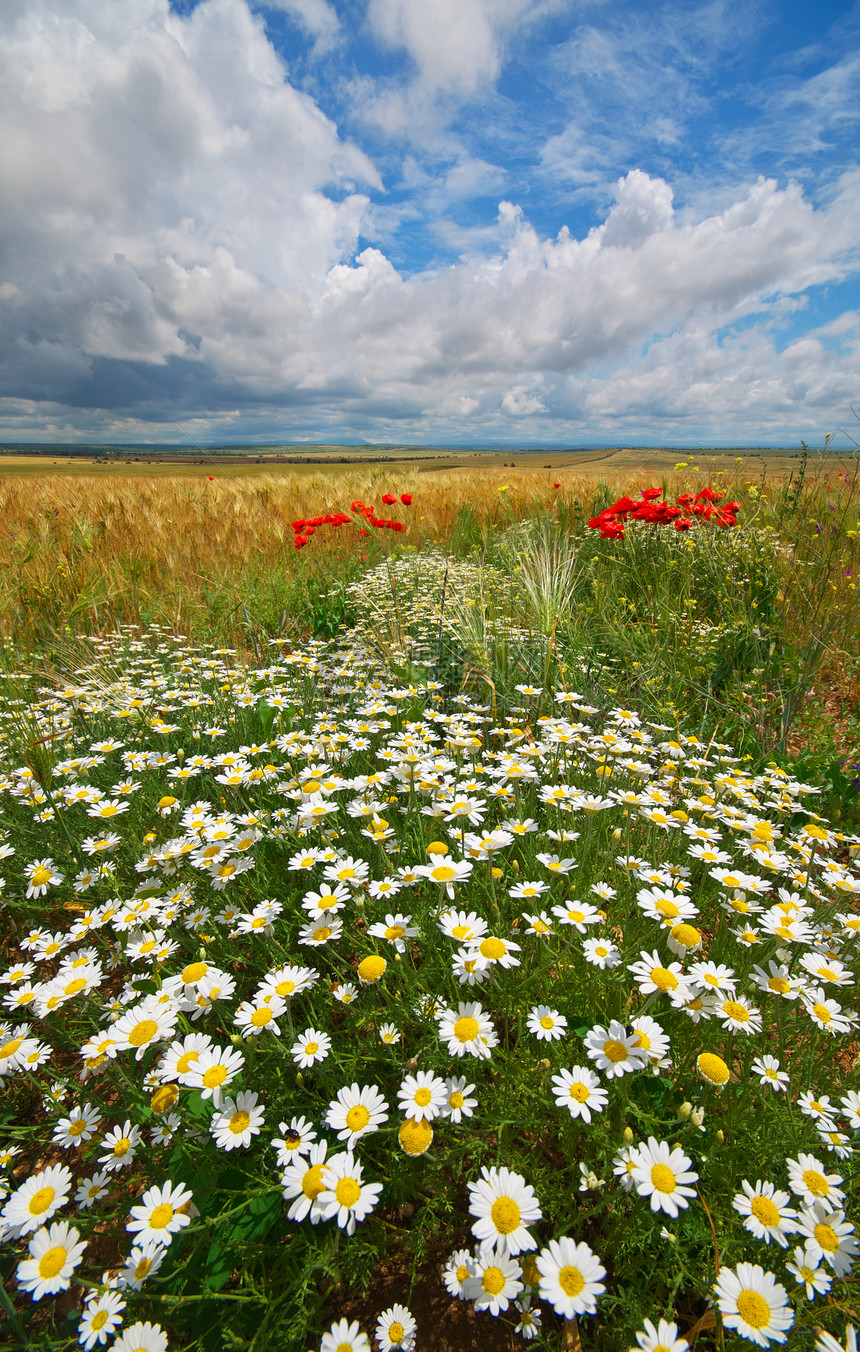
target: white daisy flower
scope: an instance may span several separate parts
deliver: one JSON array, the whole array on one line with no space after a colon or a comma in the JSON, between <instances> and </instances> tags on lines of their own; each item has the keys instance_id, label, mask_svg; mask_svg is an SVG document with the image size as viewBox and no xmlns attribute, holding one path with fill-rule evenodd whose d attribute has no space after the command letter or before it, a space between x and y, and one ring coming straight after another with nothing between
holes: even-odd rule
<instances>
[{"instance_id":1,"label":"white daisy flower","mask_svg":"<svg viewBox=\"0 0 860 1352\"><path fill-rule=\"evenodd\" d=\"M136 1291L141 1289L145 1280L158 1271L162 1263L166 1250L164 1245L153 1240L148 1240L133 1248L118 1279L121 1286Z\"/></svg>"},{"instance_id":2,"label":"white daisy flower","mask_svg":"<svg viewBox=\"0 0 860 1352\"><path fill-rule=\"evenodd\" d=\"M769 1243L772 1237L782 1248L787 1248L788 1242L787 1236L794 1232L797 1211L787 1206L790 1199L789 1193L776 1190L772 1183L759 1181L753 1186L746 1180L742 1180L741 1185L743 1191L735 1195L733 1205L738 1214L745 1217L744 1225L755 1237Z\"/></svg>"},{"instance_id":3,"label":"white daisy flower","mask_svg":"<svg viewBox=\"0 0 860 1352\"><path fill-rule=\"evenodd\" d=\"M408 1116L418 1121L425 1120L431 1121L444 1112L447 1104L448 1094L445 1081L431 1072L419 1071L415 1074L409 1074L405 1076L398 1093L398 1108Z\"/></svg>"},{"instance_id":4,"label":"white daisy flower","mask_svg":"<svg viewBox=\"0 0 860 1352\"><path fill-rule=\"evenodd\" d=\"M679 1336L676 1323L661 1319L656 1327L648 1318L644 1322L644 1330L636 1333L637 1345L640 1352L687 1352L690 1343L684 1338ZM634 1348L629 1352L637 1352Z\"/></svg>"},{"instance_id":5,"label":"white daisy flower","mask_svg":"<svg viewBox=\"0 0 860 1352\"><path fill-rule=\"evenodd\" d=\"M608 1094L602 1087L598 1076L589 1068L581 1066L575 1066L568 1070L563 1070L552 1078L552 1086L556 1105L568 1109L572 1118L580 1118L587 1123L591 1122L592 1113L602 1112L608 1101Z\"/></svg>"},{"instance_id":6,"label":"white daisy flower","mask_svg":"<svg viewBox=\"0 0 860 1352\"><path fill-rule=\"evenodd\" d=\"M291 1056L301 1069L307 1069L316 1063L326 1059L331 1048L331 1038L326 1034L315 1029L311 1028L299 1035L291 1050Z\"/></svg>"},{"instance_id":7,"label":"white daisy flower","mask_svg":"<svg viewBox=\"0 0 860 1352\"><path fill-rule=\"evenodd\" d=\"M111 1347L110 1352L167 1352L168 1342L167 1335L159 1324L153 1324L148 1321L137 1321L121 1333Z\"/></svg>"},{"instance_id":8,"label":"white daisy flower","mask_svg":"<svg viewBox=\"0 0 860 1352\"><path fill-rule=\"evenodd\" d=\"M320 1347L320 1352L371 1352L371 1345L366 1334L361 1330L357 1321L350 1322L346 1319L341 1319L333 1324L330 1330L323 1335Z\"/></svg>"},{"instance_id":9,"label":"white daisy flower","mask_svg":"<svg viewBox=\"0 0 860 1352\"><path fill-rule=\"evenodd\" d=\"M444 1265L443 1278L446 1288L451 1296L461 1300L466 1300L465 1288L467 1281L473 1274L474 1263L472 1254L465 1248L452 1253Z\"/></svg>"},{"instance_id":10,"label":"white daisy flower","mask_svg":"<svg viewBox=\"0 0 860 1352\"><path fill-rule=\"evenodd\" d=\"M446 1092L446 1102L442 1110L443 1115L449 1118L452 1123L459 1124L464 1117L471 1117L478 1101L468 1096L475 1090L475 1084L468 1084L465 1077L450 1077L445 1080Z\"/></svg>"},{"instance_id":11,"label":"white daisy flower","mask_svg":"<svg viewBox=\"0 0 860 1352\"><path fill-rule=\"evenodd\" d=\"M482 1246L471 1262L471 1272L463 1284L463 1298L473 1302L476 1311L487 1310L493 1317L505 1311L523 1289L520 1265L504 1249L496 1250L489 1246Z\"/></svg>"},{"instance_id":12,"label":"white daisy flower","mask_svg":"<svg viewBox=\"0 0 860 1352\"><path fill-rule=\"evenodd\" d=\"M103 1346L122 1324L122 1312L126 1307L126 1302L117 1291L106 1291L87 1302L78 1327L78 1341L86 1352L97 1346Z\"/></svg>"},{"instance_id":13,"label":"white daisy flower","mask_svg":"<svg viewBox=\"0 0 860 1352\"><path fill-rule=\"evenodd\" d=\"M484 1013L481 1004L459 1002L457 1012L446 1010L439 1015L439 1039L446 1044L450 1055L461 1056L467 1053L479 1059L489 1059L492 1051L499 1043L490 1018Z\"/></svg>"},{"instance_id":14,"label":"white daisy flower","mask_svg":"<svg viewBox=\"0 0 860 1352\"><path fill-rule=\"evenodd\" d=\"M250 1145L254 1136L259 1134L261 1125L264 1119L264 1110L257 1106L258 1096L256 1092L240 1091L234 1099L229 1097L224 1101L223 1109L212 1118L209 1130L218 1147L227 1151L239 1148L245 1148Z\"/></svg>"},{"instance_id":15,"label":"white daisy flower","mask_svg":"<svg viewBox=\"0 0 860 1352\"><path fill-rule=\"evenodd\" d=\"M769 1055L754 1058L751 1064L752 1073L759 1077L759 1083L777 1092L785 1092L789 1083L789 1076L786 1072L781 1070L779 1059Z\"/></svg>"},{"instance_id":16,"label":"white daisy flower","mask_svg":"<svg viewBox=\"0 0 860 1352\"><path fill-rule=\"evenodd\" d=\"M532 1187L518 1174L503 1166L499 1169L483 1166L481 1179L468 1184L470 1214L476 1218L471 1230L480 1244L493 1244L500 1252L513 1255L535 1248L536 1244L527 1227L541 1219L542 1212Z\"/></svg>"},{"instance_id":17,"label":"white daisy flower","mask_svg":"<svg viewBox=\"0 0 860 1352\"><path fill-rule=\"evenodd\" d=\"M53 1165L30 1176L7 1200L0 1215L0 1220L6 1228L19 1235L25 1235L40 1228L55 1212L66 1204L71 1189L72 1177L70 1170L63 1165Z\"/></svg>"},{"instance_id":18,"label":"white daisy flower","mask_svg":"<svg viewBox=\"0 0 860 1352\"><path fill-rule=\"evenodd\" d=\"M535 1261L540 1274L539 1295L552 1306L556 1313L567 1320L579 1315L596 1313L596 1298L606 1290L602 1280L606 1273L600 1261L587 1244L575 1242L567 1236L549 1243L548 1247L541 1250Z\"/></svg>"},{"instance_id":19,"label":"white daisy flower","mask_svg":"<svg viewBox=\"0 0 860 1352\"><path fill-rule=\"evenodd\" d=\"M347 1142L348 1149L352 1150L361 1137L377 1130L388 1119L387 1104L376 1085L360 1086L356 1083L339 1090L335 1100L330 1103L325 1118L326 1125L336 1131L340 1140Z\"/></svg>"},{"instance_id":20,"label":"white daisy flower","mask_svg":"<svg viewBox=\"0 0 860 1352\"><path fill-rule=\"evenodd\" d=\"M411 1352L415 1346L416 1322L407 1307L396 1303L380 1315L376 1325L375 1336L382 1352Z\"/></svg>"},{"instance_id":21,"label":"white daisy flower","mask_svg":"<svg viewBox=\"0 0 860 1352\"><path fill-rule=\"evenodd\" d=\"M789 1187L803 1202L808 1208L819 1201L831 1204L844 1202L845 1194L839 1185L843 1183L842 1175L828 1173L826 1165L810 1154L800 1153L797 1159L787 1158L786 1163L789 1175Z\"/></svg>"},{"instance_id":22,"label":"white daisy flower","mask_svg":"<svg viewBox=\"0 0 860 1352\"><path fill-rule=\"evenodd\" d=\"M830 1273L821 1264L821 1259L817 1246L807 1243L804 1247L798 1246L793 1251L793 1262L787 1262L786 1267L795 1277L799 1285L805 1285L807 1299L814 1300L817 1294L824 1294L830 1289L833 1279Z\"/></svg>"},{"instance_id":23,"label":"white daisy flower","mask_svg":"<svg viewBox=\"0 0 860 1352\"><path fill-rule=\"evenodd\" d=\"M786 1290L770 1274L757 1265L739 1262L735 1271L727 1267L722 1268L714 1289L723 1324L726 1328L735 1330L743 1337L765 1348L770 1342L785 1343L787 1331L794 1323L794 1315L788 1306Z\"/></svg>"},{"instance_id":24,"label":"white daisy flower","mask_svg":"<svg viewBox=\"0 0 860 1352\"><path fill-rule=\"evenodd\" d=\"M317 1198L323 1220L336 1219L338 1226L351 1236L355 1230L356 1223L361 1221L375 1208L383 1185L363 1183L362 1166L351 1152L333 1156L323 1167L323 1189Z\"/></svg>"},{"instance_id":25,"label":"white daisy flower","mask_svg":"<svg viewBox=\"0 0 860 1352\"><path fill-rule=\"evenodd\" d=\"M543 1005L538 1005L530 1011L527 1020L527 1027L539 1040L552 1041L562 1038L568 1025L566 1017L550 1007Z\"/></svg>"},{"instance_id":26,"label":"white daisy flower","mask_svg":"<svg viewBox=\"0 0 860 1352\"><path fill-rule=\"evenodd\" d=\"M628 1033L624 1025L613 1019L608 1029L601 1026L593 1026L586 1035L584 1042L588 1056L595 1061L597 1068L611 1078L638 1071L648 1064L647 1054L635 1033Z\"/></svg>"},{"instance_id":27,"label":"white daisy flower","mask_svg":"<svg viewBox=\"0 0 860 1352\"><path fill-rule=\"evenodd\" d=\"M154 1185L144 1192L140 1204L131 1208L126 1230L135 1235L140 1243L151 1241L163 1245L170 1245L173 1235L190 1223L190 1218L185 1209L192 1200L192 1192L181 1185L167 1181L163 1186Z\"/></svg>"},{"instance_id":28,"label":"white daisy flower","mask_svg":"<svg viewBox=\"0 0 860 1352\"><path fill-rule=\"evenodd\" d=\"M695 1195L695 1188L687 1186L698 1179L698 1174L689 1168L691 1161L680 1148L671 1149L667 1143L650 1136L648 1141L639 1147L632 1172L635 1188L640 1196L649 1197L652 1211L661 1210L673 1218L677 1218L680 1209L686 1209L689 1204L687 1199Z\"/></svg>"},{"instance_id":29,"label":"white daisy flower","mask_svg":"<svg viewBox=\"0 0 860 1352\"><path fill-rule=\"evenodd\" d=\"M32 1237L28 1245L29 1258L19 1263L16 1272L18 1284L21 1289L30 1293L34 1302L47 1295L54 1295L69 1288L74 1270L82 1260L86 1247L77 1230L64 1221L39 1229Z\"/></svg>"},{"instance_id":30,"label":"white daisy flower","mask_svg":"<svg viewBox=\"0 0 860 1352\"><path fill-rule=\"evenodd\" d=\"M288 1164L281 1177L284 1198L291 1203L287 1215L290 1220L302 1221L307 1218L314 1225L324 1218L319 1199L325 1188L323 1174L328 1148L326 1140L310 1144L306 1152L307 1158L302 1158L296 1151L295 1162Z\"/></svg>"}]
</instances>

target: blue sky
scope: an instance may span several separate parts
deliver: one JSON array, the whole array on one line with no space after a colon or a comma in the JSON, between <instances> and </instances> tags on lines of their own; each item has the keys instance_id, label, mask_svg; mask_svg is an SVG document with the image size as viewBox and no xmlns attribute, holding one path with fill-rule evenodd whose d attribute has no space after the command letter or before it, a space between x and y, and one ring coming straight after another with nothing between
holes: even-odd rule
<instances>
[{"instance_id":1,"label":"blue sky","mask_svg":"<svg viewBox=\"0 0 860 1352\"><path fill-rule=\"evenodd\" d=\"M0 435L7 440L164 442L309 441L554 446L599 444L796 445L860 433L850 407L860 405L860 4L601 0L74 0L6 0L0 19Z\"/></svg>"}]
</instances>

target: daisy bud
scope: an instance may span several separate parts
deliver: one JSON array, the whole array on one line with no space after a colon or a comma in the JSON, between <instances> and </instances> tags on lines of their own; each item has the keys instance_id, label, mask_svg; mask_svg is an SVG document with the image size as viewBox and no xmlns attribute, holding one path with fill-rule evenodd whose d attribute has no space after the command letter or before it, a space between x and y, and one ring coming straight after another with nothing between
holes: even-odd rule
<instances>
[{"instance_id":1,"label":"daisy bud","mask_svg":"<svg viewBox=\"0 0 860 1352\"><path fill-rule=\"evenodd\" d=\"M632 1130L628 1125L623 1132L623 1140L624 1144L629 1146L633 1144L635 1138Z\"/></svg>"},{"instance_id":2,"label":"daisy bud","mask_svg":"<svg viewBox=\"0 0 860 1352\"><path fill-rule=\"evenodd\" d=\"M679 1120L686 1121L690 1119L693 1109L692 1104L686 1101L680 1105L677 1115Z\"/></svg>"},{"instance_id":3,"label":"daisy bud","mask_svg":"<svg viewBox=\"0 0 860 1352\"><path fill-rule=\"evenodd\" d=\"M620 841L623 836L623 831L619 828L615 828L611 834L613 841Z\"/></svg>"},{"instance_id":4,"label":"daisy bud","mask_svg":"<svg viewBox=\"0 0 860 1352\"><path fill-rule=\"evenodd\" d=\"M695 1128L701 1128L704 1121L705 1112L703 1108L694 1108L690 1115L690 1121Z\"/></svg>"},{"instance_id":5,"label":"daisy bud","mask_svg":"<svg viewBox=\"0 0 860 1352\"><path fill-rule=\"evenodd\" d=\"M725 1139L724 1131L719 1128L715 1135L715 1139L719 1144L723 1144Z\"/></svg>"},{"instance_id":6,"label":"daisy bud","mask_svg":"<svg viewBox=\"0 0 860 1352\"><path fill-rule=\"evenodd\" d=\"M546 1058L542 1058L538 1064L541 1069L548 1071L552 1068L550 1060Z\"/></svg>"}]
</instances>

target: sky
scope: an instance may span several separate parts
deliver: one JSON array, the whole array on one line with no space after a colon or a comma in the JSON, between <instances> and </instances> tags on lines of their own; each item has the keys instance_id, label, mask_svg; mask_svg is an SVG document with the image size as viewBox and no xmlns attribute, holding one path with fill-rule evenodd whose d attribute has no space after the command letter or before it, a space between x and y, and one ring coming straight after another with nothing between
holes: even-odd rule
<instances>
[{"instance_id":1,"label":"sky","mask_svg":"<svg viewBox=\"0 0 860 1352\"><path fill-rule=\"evenodd\" d=\"M860 435L860 275L860 3L786 0L85 0L2 0L0 29L0 438L11 441L198 444L315 442L506 446L659 445L820 446L829 431L836 450Z\"/></svg>"}]
</instances>

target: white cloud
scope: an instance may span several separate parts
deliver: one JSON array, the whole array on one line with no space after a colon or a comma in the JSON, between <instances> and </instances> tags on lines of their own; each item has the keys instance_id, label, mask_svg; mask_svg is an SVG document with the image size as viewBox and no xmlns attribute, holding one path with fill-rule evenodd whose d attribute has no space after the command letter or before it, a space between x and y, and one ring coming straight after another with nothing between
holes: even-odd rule
<instances>
[{"instance_id":1,"label":"white cloud","mask_svg":"<svg viewBox=\"0 0 860 1352\"><path fill-rule=\"evenodd\" d=\"M205 441L208 427L252 437L258 429L385 440L504 439L562 441L629 434L658 420L685 417L726 431L755 424L761 437L803 419L842 417L857 388L853 330L823 327L779 351L775 339L808 288L849 276L860 254L860 172L844 174L817 208L797 184L761 179L677 209L670 181L635 167L606 189L604 220L579 238L566 227L548 239L515 200L501 201L495 221L440 226L460 261L411 274L397 265L398 230L421 199L445 205L513 187L495 164L461 147L434 163L407 162L399 201L370 210L366 191L382 187L375 167L290 79L245 0L205 0L186 18L171 12L166 0L33 0L0 12L0 258L0 389L7 435L22 434L44 408L45 426L140 438L171 409ZM468 59L444 55L398 0L377 0L377 6L411 43L427 99L493 78L508 34L540 11L523 0L463 0L456 9L478 34ZM365 247L371 221L388 210L393 242ZM428 9L440 24L447 12L434 0Z\"/></svg>"},{"instance_id":2,"label":"white cloud","mask_svg":"<svg viewBox=\"0 0 860 1352\"><path fill-rule=\"evenodd\" d=\"M316 40L316 53L321 54L330 49L336 40L340 30L340 25L336 12L326 0L260 0L260 7L264 9L277 9L286 13L298 23L303 30Z\"/></svg>"},{"instance_id":3,"label":"white cloud","mask_svg":"<svg viewBox=\"0 0 860 1352\"><path fill-rule=\"evenodd\" d=\"M282 64L243 0L206 0L186 19L171 12L166 0L124 0L120 7L96 0L35 0L0 15L0 80L5 92L0 118L0 239L22 296L0 319L0 342L14 353L28 343L34 378L56 349L161 363L180 355L195 357L186 329L221 350L236 351L238 335L213 332L242 308L250 352L261 328L290 320L308 292L321 287L333 263L353 251L368 198L355 190L358 183L380 186L376 169L360 150L345 142L310 97L289 85Z\"/></svg>"},{"instance_id":4,"label":"white cloud","mask_svg":"<svg viewBox=\"0 0 860 1352\"><path fill-rule=\"evenodd\" d=\"M368 19L377 37L391 48L405 50L415 65L422 85L429 91L453 92L466 96L473 94L481 85L494 83L500 72L505 45L514 31L523 24L534 22L559 6L549 0L419 0L369 0Z\"/></svg>"}]
</instances>

